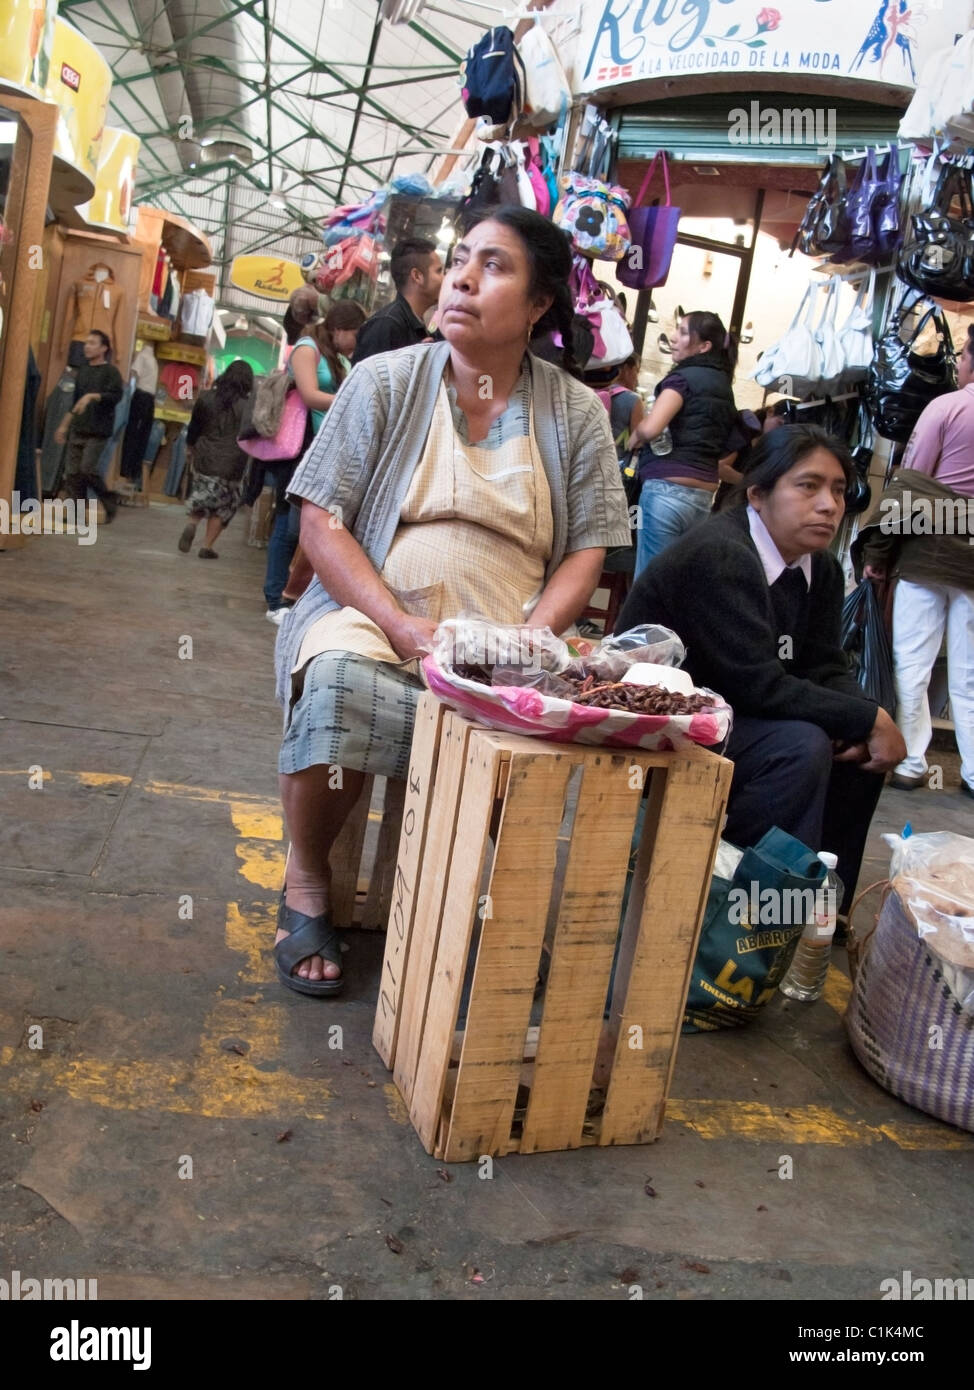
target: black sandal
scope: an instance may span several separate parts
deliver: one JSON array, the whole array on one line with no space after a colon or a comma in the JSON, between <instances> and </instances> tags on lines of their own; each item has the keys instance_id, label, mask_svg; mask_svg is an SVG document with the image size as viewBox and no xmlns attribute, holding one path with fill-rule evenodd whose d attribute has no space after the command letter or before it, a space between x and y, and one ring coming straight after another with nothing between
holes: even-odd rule
<instances>
[{"instance_id":1,"label":"black sandal","mask_svg":"<svg viewBox=\"0 0 974 1390\"><path fill-rule=\"evenodd\" d=\"M342 967L339 933L326 913L312 917L287 906L282 893L282 900L278 915L278 927L289 932L288 936L274 945L274 953L278 977L283 985L296 992L315 997L335 996L343 990L344 976L333 979L311 980L291 973L302 961L313 955L320 955L325 961Z\"/></svg>"}]
</instances>

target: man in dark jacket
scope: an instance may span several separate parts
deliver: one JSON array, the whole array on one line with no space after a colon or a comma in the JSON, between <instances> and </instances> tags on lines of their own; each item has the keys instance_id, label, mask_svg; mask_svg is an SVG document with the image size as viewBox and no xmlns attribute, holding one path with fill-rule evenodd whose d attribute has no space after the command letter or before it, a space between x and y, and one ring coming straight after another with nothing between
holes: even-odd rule
<instances>
[{"instance_id":1,"label":"man in dark jacket","mask_svg":"<svg viewBox=\"0 0 974 1390\"><path fill-rule=\"evenodd\" d=\"M390 271L397 293L395 300L372 316L359 331L353 361L353 366L373 355L422 342L429 334L422 316L437 303L444 274L443 263L434 242L424 238L415 238L397 242L391 254Z\"/></svg>"},{"instance_id":2,"label":"man in dark jacket","mask_svg":"<svg viewBox=\"0 0 974 1390\"><path fill-rule=\"evenodd\" d=\"M734 724L725 753L735 764L725 837L740 848L752 846L775 825L813 849L835 851L846 892L841 911L846 911L853 894L870 821L883 784L883 774L904 757L905 743L891 716L863 692L850 673L839 639L844 584L840 565L828 551L844 512L844 493L854 469L845 446L816 427L794 425L766 434L750 453L737 504L700 522L648 565L635 584L616 625L619 633L642 623L659 623L676 631L688 649L684 664L695 684L715 690L734 707Z\"/></svg>"},{"instance_id":3,"label":"man in dark jacket","mask_svg":"<svg viewBox=\"0 0 974 1390\"><path fill-rule=\"evenodd\" d=\"M73 407L57 429L55 440L60 444L67 442L65 490L74 500L84 500L90 487L104 506L108 523L113 520L117 509L117 498L106 486L98 470L98 462L106 441L113 433L115 409L123 394L124 387L120 373L108 360L111 345L108 336L99 330L91 330L83 345L85 365L80 368L75 387Z\"/></svg>"}]
</instances>

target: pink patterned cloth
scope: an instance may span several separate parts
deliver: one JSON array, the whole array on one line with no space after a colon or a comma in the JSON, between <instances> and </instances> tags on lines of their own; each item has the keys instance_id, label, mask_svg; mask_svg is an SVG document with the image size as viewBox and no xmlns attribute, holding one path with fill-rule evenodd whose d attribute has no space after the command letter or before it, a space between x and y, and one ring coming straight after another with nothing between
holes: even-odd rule
<instances>
[{"instance_id":1,"label":"pink patterned cloth","mask_svg":"<svg viewBox=\"0 0 974 1390\"><path fill-rule=\"evenodd\" d=\"M691 743L710 747L722 742L730 732L733 717L731 708L715 693L712 709L689 715L646 715L589 707L547 695L529 687L491 687L462 678L443 668L431 654L422 661L423 675L430 690L451 707L480 724L500 731L543 738L551 741L613 747L635 747L648 751L671 751Z\"/></svg>"}]
</instances>

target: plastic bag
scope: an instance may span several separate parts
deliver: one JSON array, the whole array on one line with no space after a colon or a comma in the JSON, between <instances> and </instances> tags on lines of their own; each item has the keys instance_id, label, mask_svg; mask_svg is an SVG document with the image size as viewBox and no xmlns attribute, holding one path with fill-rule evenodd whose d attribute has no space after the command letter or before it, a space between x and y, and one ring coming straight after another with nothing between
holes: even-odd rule
<instances>
[{"instance_id":1,"label":"plastic bag","mask_svg":"<svg viewBox=\"0 0 974 1390\"><path fill-rule=\"evenodd\" d=\"M841 630L841 644L844 651L849 655L854 674L864 693L878 702L891 716L895 716L896 696L892 652L882 613L871 580L865 579L847 597L843 606Z\"/></svg>"},{"instance_id":2,"label":"plastic bag","mask_svg":"<svg viewBox=\"0 0 974 1390\"><path fill-rule=\"evenodd\" d=\"M947 832L935 832L901 837L888 834L882 837L892 849L890 876L892 885L913 918L918 936L940 960L946 983L962 1009L974 1017L974 839Z\"/></svg>"},{"instance_id":3,"label":"plastic bag","mask_svg":"<svg viewBox=\"0 0 974 1390\"><path fill-rule=\"evenodd\" d=\"M601 680L618 680L629 667L645 661L675 667L685 652L678 636L667 629L648 624L602 642L584 657L573 656L567 644L545 627L503 627L479 618L465 616L442 623L434 635L432 651L421 666L429 690L464 715L487 727L558 741L667 751L691 743L713 746L724 741L731 730L732 710L714 691L698 690L709 701L700 711L686 714L649 714L575 703L566 678L592 675Z\"/></svg>"}]
</instances>

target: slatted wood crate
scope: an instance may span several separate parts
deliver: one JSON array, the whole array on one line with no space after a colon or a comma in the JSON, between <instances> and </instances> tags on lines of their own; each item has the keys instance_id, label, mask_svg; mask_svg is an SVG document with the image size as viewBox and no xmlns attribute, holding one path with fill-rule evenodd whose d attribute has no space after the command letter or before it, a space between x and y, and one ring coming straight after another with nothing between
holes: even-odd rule
<instances>
[{"instance_id":1,"label":"slatted wood crate","mask_svg":"<svg viewBox=\"0 0 974 1390\"><path fill-rule=\"evenodd\" d=\"M600 1144L651 1142L660 1133L693 960L732 773L731 763L699 747L662 754L551 743L480 729L426 694L418 707L373 1042L393 1076L425 1148L445 1161ZM625 923L619 925L631 842L644 784L649 787L645 821ZM540 999L539 970L545 944L551 963Z\"/></svg>"}]
</instances>

